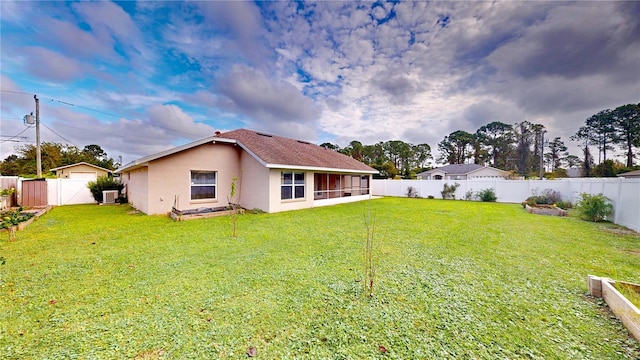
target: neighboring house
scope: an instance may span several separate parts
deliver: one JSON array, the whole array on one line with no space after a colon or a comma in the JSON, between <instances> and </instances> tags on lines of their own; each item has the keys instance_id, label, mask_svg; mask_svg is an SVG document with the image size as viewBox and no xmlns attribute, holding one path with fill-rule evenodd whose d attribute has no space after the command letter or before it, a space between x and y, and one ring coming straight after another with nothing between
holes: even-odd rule
<instances>
[{"instance_id":1,"label":"neighboring house","mask_svg":"<svg viewBox=\"0 0 640 360\"><path fill-rule=\"evenodd\" d=\"M227 206L229 202L237 202L245 209L259 209L266 212L276 212L369 199L370 193L371 175L378 171L346 155L306 142L244 129L239 129L206 138L136 160L116 170L124 184L129 203L146 214L165 214L170 212L173 206L180 210ZM236 197L230 199L231 184L236 181Z\"/></svg>"},{"instance_id":2,"label":"neighboring house","mask_svg":"<svg viewBox=\"0 0 640 360\"><path fill-rule=\"evenodd\" d=\"M640 170L636 170L634 171L633 171L617 174L618 177L631 178L640 178Z\"/></svg>"},{"instance_id":3,"label":"neighboring house","mask_svg":"<svg viewBox=\"0 0 640 360\"><path fill-rule=\"evenodd\" d=\"M78 163L60 167L49 169L55 172L57 178L91 180L96 180L100 176L111 174L112 170L104 168L85 162Z\"/></svg>"},{"instance_id":4,"label":"neighboring house","mask_svg":"<svg viewBox=\"0 0 640 360\"><path fill-rule=\"evenodd\" d=\"M509 178L510 174L509 172L488 166L484 166L476 164L451 164L442 167L433 169L417 174L418 179L425 180L462 180L481 179L494 178L505 179Z\"/></svg>"}]
</instances>

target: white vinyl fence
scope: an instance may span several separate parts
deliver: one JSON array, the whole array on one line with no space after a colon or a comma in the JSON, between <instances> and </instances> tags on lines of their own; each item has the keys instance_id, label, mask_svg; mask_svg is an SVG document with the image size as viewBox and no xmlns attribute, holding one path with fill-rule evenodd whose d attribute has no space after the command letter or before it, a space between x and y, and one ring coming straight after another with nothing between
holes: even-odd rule
<instances>
[{"instance_id":1,"label":"white vinyl fence","mask_svg":"<svg viewBox=\"0 0 640 360\"><path fill-rule=\"evenodd\" d=\"M565 201L570 201L575 204L580 198L580 193L597 194L601 193L610 199L614 207L614 213L613 222L640 232L640 179L608 178L573 178L569 179L547 180L505 180L489 179L467 180L372 180L372 196L389 196L406 197L408 187L413 187L421 198L431 196L439 199L445 183L452 185L456 182L460 184L455 194L456 199L463 199L468 191L475 192L490 188L494 189L498 202L509 203L520 203L530 196L540 194L548 188L559 192Z\"/></svg>"},{"instance_id":2,"label":"white vinyl fence","mask_svg":"<svg viewBox=\"0 0 640 360\"><path fill-rule=\"evenodd\" d=\"M58 206L63 205L81 204L96 203L86 184L91 180L85 179L67 179L57 178L55 179L46 179L47 185L47 201L48 205ZM22 181L27 179L16 177L0 176L0 185L6 188L10 185L16 188L16 198L19 203L22 189Z\"/></svg>"},{"instance_id":3,"label":"white vinyl fence","mask_svg":"<svg viewBox=\"0 0 640 360\"><path fill-rule=\"evenodd\" d=\"M84 179L69 179L57 178L55 179L47 179L47 191L48 205L53 205L57 206L62 205L96 203L87 186L88 182L92 180Z\"/></svg>"}]
</instances>

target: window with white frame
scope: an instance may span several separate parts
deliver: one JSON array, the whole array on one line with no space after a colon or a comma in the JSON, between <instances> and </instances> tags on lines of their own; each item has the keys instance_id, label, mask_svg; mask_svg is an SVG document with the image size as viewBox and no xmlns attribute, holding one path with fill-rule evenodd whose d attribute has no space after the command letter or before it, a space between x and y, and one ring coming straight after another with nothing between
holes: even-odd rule
<instances>
[{"instance_id":1,"label":"window with white frame","mask_svg":"<svg viewBox=\"0 0 640 360\"><path fill-rule=\"evenodd\" d=\"M208 200L215 199L216 195L217 173L214 171L191 171L191 200Z\"/></svg>"},{"instance_id":2,"label":"window with white frame","mask_svg":"<svg viewBox=\"0 0 640 360\"><path fill-rule=\"evenodd\" d=\"M305 198L305 174L302 172L281 172L281 200Z\"/></svg>"}]
</instances>

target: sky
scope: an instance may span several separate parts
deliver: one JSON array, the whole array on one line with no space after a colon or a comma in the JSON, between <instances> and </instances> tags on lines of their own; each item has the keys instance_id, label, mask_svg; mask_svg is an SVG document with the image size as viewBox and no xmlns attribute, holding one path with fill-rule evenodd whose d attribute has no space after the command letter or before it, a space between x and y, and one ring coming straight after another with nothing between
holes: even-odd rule
<instances>
[{"instance_id":1,"label":"sky","mask_svg":"<svg viewBox=\"0 0 640 360\"><path fill-rule=\"evenodd\" d=\"M41 141L67 143L82 149L85 145L98 144L115 160L129 161L227 130L245 128L317 143L330 142L344 147L354 139L366 144L397 139L414 144L428 143L437 156L437 144L456 129L472 132L494 120L510 124L525 121L546 125L548 139L560 136L575 156L580 154L570 138L588 117L602 110L640 101L640 2L604 1L553 2L535 1L360 2L334 1L305 2L137 1L116 2L4 1L0 2L0 160L13 153L16 145L35 144L35 129L24 126L23 116L35 111L34 94L40 99Z\"/></svg>"}]
</instances>

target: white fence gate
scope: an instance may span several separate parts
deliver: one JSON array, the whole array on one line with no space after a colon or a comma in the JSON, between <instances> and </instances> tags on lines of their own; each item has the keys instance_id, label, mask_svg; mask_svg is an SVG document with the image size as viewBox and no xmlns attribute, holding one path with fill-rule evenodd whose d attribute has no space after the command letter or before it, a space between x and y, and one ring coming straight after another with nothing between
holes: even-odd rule
<instances>
[{"instance_id":1,"label":"white fence gate","mask_svg":"<svg viewBox=\"0 0 640 360\"><path fill-rule=\"evenodd\" d=\"M55 206L63 205L80 204L95 203L95 201L87 186L90 179L69 179L57 178L55 179L47 179L48 193L48 205L57 205Z\"/></svg>"},{"instance_id":2,"label":"white fence gate","mask_svg":"<svg viewBox=\"0 0 640 360\"><path fill-rule=\"evenodd\" d=\"M575 204L579 199L581 193L596 194L601 193L610 199L614 207L614 222L618 224L640 232L640 179L608 178L573 178L569 179L547 180L499 180L495 179L461 180L372 180L372 196L391 196L406 197L408 187L413 187L421 198L431 196L439 199L445 183L450 184L459 183L460 185L455 194L456 199L462 199L468 191L476 192L485 189L491 188L495 191L498 202L509 203L519 203L533 195L540 194L548 188L559 192L565 201L570 201Z\"/></svg>"}]
</instances>

